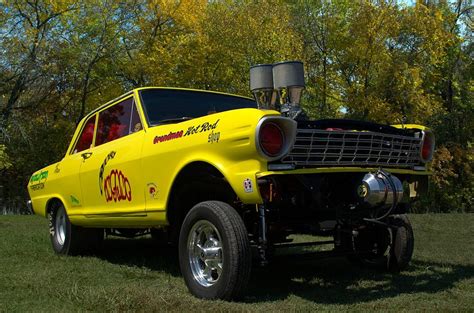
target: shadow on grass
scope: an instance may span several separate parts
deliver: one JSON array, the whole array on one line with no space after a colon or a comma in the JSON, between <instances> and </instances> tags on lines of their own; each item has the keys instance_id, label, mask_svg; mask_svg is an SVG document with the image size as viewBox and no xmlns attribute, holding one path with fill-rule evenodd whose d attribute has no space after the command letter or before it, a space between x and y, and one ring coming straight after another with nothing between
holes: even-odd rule
<instances>
[{"instance_id":1,"label":"shadow on grass","mask_svg":"<svg viewBox=\"0 0 474 313\"><path fill-rule=\"evenodd\" d=\"M364 268L351 264L344 258L333 258L314 260L289 260L285 258L277 259L265 268L253 268L250 282L243 302L254 303L286 299L291 294L320 304L349 304L395 297L401 294L426 293L435 293L449 289L462 280L474 278L474 266L421 261L415 259L407 270L400 273L391 273ZM173 276L180 276L177 249L166 247L160 247L151 239L124 240L120 239L107 239L98 257L115 264L146 267L152 270L163 271Z\"/></svg>"},{"instance_id":2,"label":"shadow on grass","mask_svg":"<svg viewBox=\"0 0 474 313\"><path fill-rule=\"evenodd\" d=\"M426 293L435 293L450 289L460 281L474 277L474 266L469 266L431 262L413 260L407 270L400 273L390 273L378 270L363 268L351 264L343 258L316 260L311 263L307 261L297 261L289 263L275 263L264 269L254 269L245 301L251 303L283 299L292 294L308 300L324 304L350 304L394 297L403 294Z\"/></svg>"},{"instance_id":3,"label":"shadow on grass","mask_svg":"<svg viewBox=\"0 0 474 313\"><path fill-rule=\"evenodd\" d=\"M120 239L112 237L105 240L103 245L99 252L95 252L95 256L114 264L133 266L145 267L151 270L164 271L173 276L179 276L181 275L179 267L177 249L167 246L160 245L150 238L130 239Z\"/></svg>"}]
</instances>

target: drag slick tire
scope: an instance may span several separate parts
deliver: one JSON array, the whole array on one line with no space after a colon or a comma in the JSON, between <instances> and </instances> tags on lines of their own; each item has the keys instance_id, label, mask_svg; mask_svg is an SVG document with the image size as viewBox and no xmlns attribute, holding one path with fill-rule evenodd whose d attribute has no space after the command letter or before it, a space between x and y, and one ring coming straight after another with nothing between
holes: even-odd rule
<instances>
[{"instance_id":1,"label":"drag slick tire","mask_svg":"<svg viewBox=\"0 0 474 313\"><path fill-rule=\"evenodd\" d=\"M195 205L186 216L182 225L179 238L179 261L182 274L189 291L197 297L205 299L214 299L233 300L240 297L249 280L251 268L251 254L248 236L244 223L238 213L228 204L218 201L206 201Z\"/></svg>"},{"instance_id":2,"label":"drag slick tire","mask_svg":"<svg viewBox=\"0 0 474 313\"><path fill-rule=\"evenodd\" d=\"M99 228L85 228L77 226L71 224L64 205L58 202L54 204L53 208L49 212L49 218L50 238L53 249L57 254L66 255L78 255L93 252L95 251L103 240L104 236L104 230Z\"/></svg>"},{"instance_id":3,"label":"drag slick tire","mask_svg":"<svg viewBox=\"0 0 474 313\"><path fill-rule=\"evenodd\" d=\"M392 247L390 265L390 269L397 271L400 271L406 269L411 261L414 249L414 236L412 226L406 214L393 216L390 223L396 227L396 231L394 231L394 237Z\"/></svg>"},{"instance_id":4,"label":"drag slick tire","mask_svg":"<svg viewBox=\"0 0 474 313\"><path fill-rule=\"evenodd\" d=\"M355 252L357 253L348 256L349 260L355 263L378 268L384 268L393 271L400 271L407 268L412 258L414 247L414 238L412 226L407 216L405 215L394 215L387 218L386 223L390 225L391 232L386 228L378 226L360 232L358 236L354 238Z\"/></svg>"}]
</instances>

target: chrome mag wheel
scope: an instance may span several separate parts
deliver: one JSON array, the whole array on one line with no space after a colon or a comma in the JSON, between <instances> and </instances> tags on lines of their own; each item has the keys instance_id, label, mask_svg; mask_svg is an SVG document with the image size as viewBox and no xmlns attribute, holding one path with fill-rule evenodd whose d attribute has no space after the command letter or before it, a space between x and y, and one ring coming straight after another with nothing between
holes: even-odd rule
<instances>
[{"instance_id":1,"label":"chrome mag wheel","mask_svg":"<svg viewBox=\"0 0 474 313\"><path fill-rule=\"evenodd\" d=\"M251 268L251 253L248 233L241 217L233 207L226 203L219 201L205 201L195 205L187 214L180 229L179 244L179 260L181 272L188 288L191 293L199 298L208 299L234 300L241 297L249 280Z\"/></svg>"},{"instance_id":2,"label":"chrome mag wheel","mask_svg":"<svg viewBox=\"0 0 474 313\"><path fill-rule=\"evenodd\" d=\"M203 287L209 287L215 284L220 278L222 274L224 261L223 256L223 251L221 235L215 226L207 220L199 220L194 225L189 233L187 242L190 267L195 280Z\"/></svg>"},{"instance_id":3,"label":"chrome mag wheel","mask_svg":"<svg viewBox=\"0 0 474 313\"><path fill-rule=\"evenodd\" d=\"M63 207L61 207L57 210L56 214L55 223L55 234L54 234L59 245L63 246L65 242L66 238L67 224L65 211Z\"/></svg>"}]
</instances>

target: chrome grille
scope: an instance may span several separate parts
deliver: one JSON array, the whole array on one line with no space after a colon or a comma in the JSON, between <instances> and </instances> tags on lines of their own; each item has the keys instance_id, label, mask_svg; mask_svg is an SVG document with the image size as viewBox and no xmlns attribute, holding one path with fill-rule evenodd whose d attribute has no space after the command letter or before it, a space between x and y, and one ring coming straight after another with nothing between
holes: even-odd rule
<instances>
[{"instance_id":1,"label":"chrome grille","mask_svg":"<svg viewBox=\"0 0 474 313\"><path fill-rule=\"evenodd\" d=\"M313 129L298 129L294 146L290 153L281 160L282 163L290 163L299 166L373 166L396 167L412 167L420 163L420 151L421 139L419 138L373 132L349 131L332 131Z\"/></svg>"}]
</instances>

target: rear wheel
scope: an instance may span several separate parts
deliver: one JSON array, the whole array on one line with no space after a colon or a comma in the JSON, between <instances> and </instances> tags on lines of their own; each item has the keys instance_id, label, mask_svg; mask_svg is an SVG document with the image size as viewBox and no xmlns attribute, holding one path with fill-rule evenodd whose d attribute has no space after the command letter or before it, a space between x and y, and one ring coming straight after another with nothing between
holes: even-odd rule
<instances>
[{"instance_id":1,"label":"rear wheel","mask_svg":"<svg viewBox=\"0 0 474 313\"><path fill-rule=\"evenodd\" d=\"M102 241L104 237L104 233L103 229L95 228L84 228L77 226L71 224L68 216L63 204L56 203L49 213L49 218L50 238L53 249L57 254L68 255L76 255L81 254L95 250Z\"/></svg>"},{"instance_id":2,"label":"rear wheel","mask_svg":"<svg viewBox=\"0 0 474 313\"><path fill-rule=\"evenodd\" d=\"M394 237L392 247L390 265L391 269L398 271L406 269L411 261L414 249L414 236L412 227L407 215L397 215L392 217L391 224L396 227L396 231L394 231Z\"/></svg>"},{"instance_id":3,"label":"rear wheel","mask_svg":"<svg viewBox=\"0 0 474 313\"><path fill-rule=\"evenodd\" d=\"M187 286L191 293L199 298L232 300L238 298L242 293L249 279L251 267L251 254L247 231L241 218L231 206L223 202L215 201L208 201L200 203L193 207L184 220L180 233L179 244L179 258L181 270Z\"/></svg>"},{"instance_id":4,"label":"rear wheel","mask_svg":"<svg viewBox=\"0 0 474 313\"><path fill-rule=\"evenodd\" d=\"M385 221L390 227L373 226L360 230L358 236L354 237L354 244L355 254L350 255L348 258L352 262L374 267L378 267L396 271L404 270L409 264L411 260L414 248L414 236L410 221L406 215L395 215L390 217Z\"/></svg>"}]
</instances>

